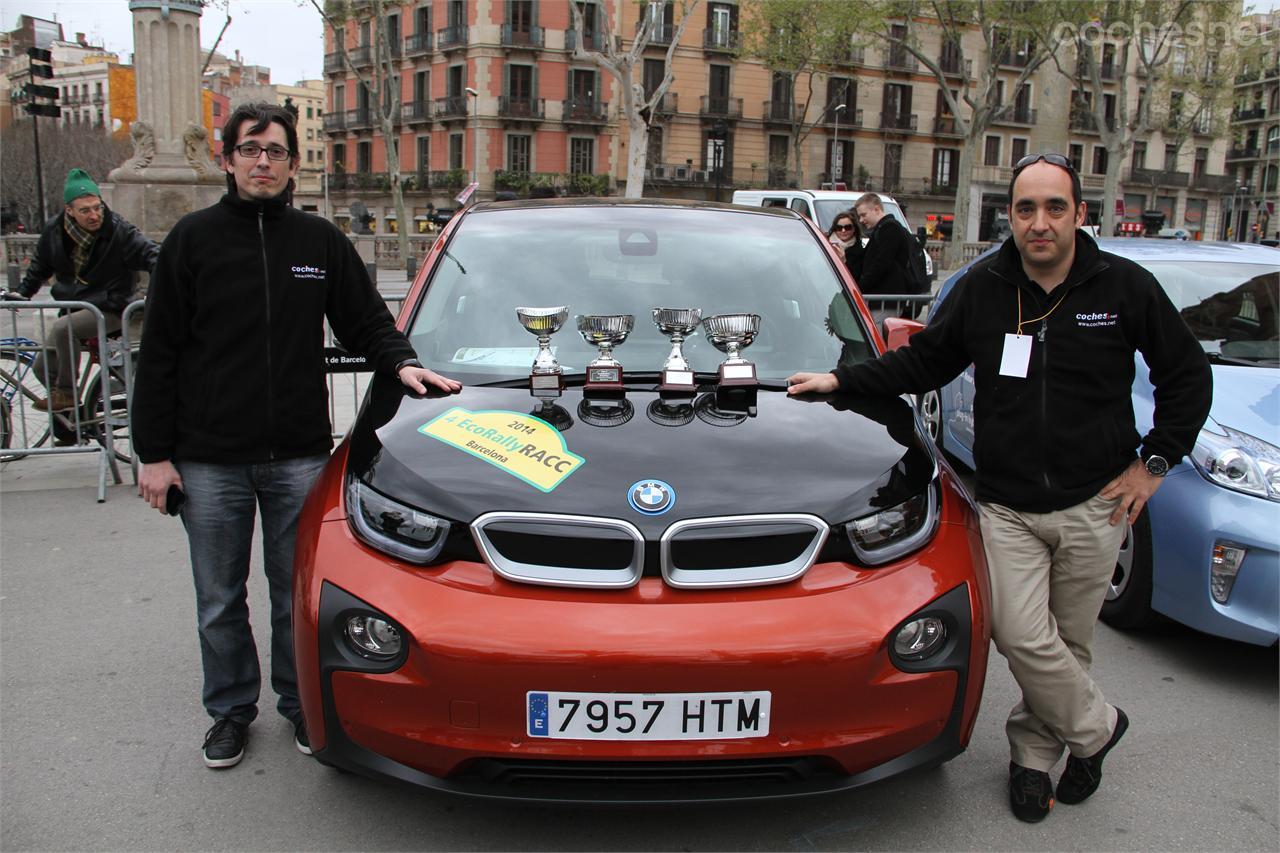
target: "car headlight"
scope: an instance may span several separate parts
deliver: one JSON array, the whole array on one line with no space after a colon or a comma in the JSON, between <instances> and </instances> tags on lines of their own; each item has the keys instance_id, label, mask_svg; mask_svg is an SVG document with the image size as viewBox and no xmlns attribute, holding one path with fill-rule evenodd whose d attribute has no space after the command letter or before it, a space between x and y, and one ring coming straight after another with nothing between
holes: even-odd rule
<instances>
[{"instance_id":1,"label":"car headlight","mask_svg":"<svg viewBox=\"0 0 1280 853\"><path fill-rule=\"evenodd\" d=\"M1191 455L1192 463L1210 481L1229 489L1280 502L1280 448L1247 434L1222 426L1220 434L1207 426L1200 432Z\"/></svg>"},{"instance_id":2,"label":"car headlight","mask_svg":"<svg viewBox=\"0 0 1280 853\"><path fill-rule=\"evenodd\" d=\"M443 548L450 528L450 522L398 502L375 490L352 475L347 482L347 509L352 528L358 538L377 549L411 563L426 564L437 558Z\"/></svg>"},{"instance_id":3,"label":"car headlight","mask_svg":"<svg viewBox=\"0 0 1280 853\"><path fill-rule=\"evenodd\" d=\"M858 559L866 565L880 565L896 559L921 547L930 540L937 528L938 514L936 487L932 484L925 490L900 504L854 520L845 525L846 534Z\"/></svg>"}]
</instances>

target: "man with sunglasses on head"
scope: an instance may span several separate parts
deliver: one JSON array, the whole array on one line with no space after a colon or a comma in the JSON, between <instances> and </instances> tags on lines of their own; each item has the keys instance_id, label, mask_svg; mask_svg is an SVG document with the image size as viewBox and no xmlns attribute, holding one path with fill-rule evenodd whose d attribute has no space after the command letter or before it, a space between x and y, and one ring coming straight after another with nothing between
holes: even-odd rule
<instances>
[{"instance_id":1,"label":"man with sunglasses on head","mask_svg":"<svg viewBox=\"0 0 1280 853\"><path fill-rule=\"evenodd\" d=\"M250 627L246 588L255 515L261 513L263 555L270 596L271 678L279 712L293 724L296 748L310 754L297 691L291 624L291 583L296 528L303 501L332 449L323 353L325 320L347 348L366 356L377 372L396 378L413 393L456 392L461 386L422 367L411 344L398 329L348 238L333 223L291 208L293 177L299 165L297 133L291 112L263 103L237 106L223 128L223 156L229 192L215 205L182 217L165 239L150 288L132 410L132 438L142 466L138 491L156 510L179 504L190 547L204 678L203 704L214 721L202 744L205 765L224 769L240 762L261 689L258 656Z\"/></svg>"},{"instance_id":2,"label":"man with sunglasses on head","mask_svg":"<svg viewBox=\"0 0 1280 853\"><path fill-rule=\"evenodd\" d=\"M1035 154L1017 162L1009 188L1011 235L993 257L977 264L957 283L932 323L905 346L875 360L821 374L799 373L789 379L789 393L919 394L944 386L972 363L975 380L975 487L990 579L992 636L1023 693L1005 724L1011 751L1009 794L1014 816L1031 823L1046 818L1054 802L1081 803L1099 788L1103 760L1130 725L1124 712L1107 702L1089 674L1094 628L1128 524L1134 522L1170 467L1190 451L1210 408L1211 374L1205 353L1153 276L1137 264L1104 251L1080 228L1085 218L1080 179L1069 161L1059 154ZM1131 400L1136 351L1142 353L1155 389L1154 425L1144 437L1137 434ZM1069 756L1055 788L1049 773L1067 750Z\"/></svg>"},{"instance_id":3,"label":"man with sunglasses on head","mask_svg":"<svg viewBox=\"0 0 1280 853\"><path fill-rule=\"evenodd\" d=\"M92 304L101 310L108 335L121 331L121 314L133 297L137 272L150 272L155 265L160 247L117 213L108 210L97 185L86 171L75 167L69 171L64 184L64 211L46 224L16 295L5 293L0 298L31 299L51 276L55 278L51 293L53 300L80 301ZM96 315L88 309L64 310L47 331L48 349L42 349L33 368L38 379L49 386L49 396L32 404L39 411L63 411L75 408L79 399L76 390L77 345L100 334Z\"/></svg>"}]
</instances>

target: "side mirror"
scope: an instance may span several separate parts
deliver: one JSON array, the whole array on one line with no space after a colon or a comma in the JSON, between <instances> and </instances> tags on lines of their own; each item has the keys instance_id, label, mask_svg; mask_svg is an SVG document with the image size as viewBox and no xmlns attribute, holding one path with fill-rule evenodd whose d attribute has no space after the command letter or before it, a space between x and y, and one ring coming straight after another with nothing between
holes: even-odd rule
<instances>
[{"instance_id":1,"label":"side mirror","mask_svg":"<svg viewBox=\"0 0 1280 853\"><path fill-rule=\"evenodd\" d=\"M925 327L923 323L913 320L892 317L884 319L884 339L888 350L893 350L907 345L911 336L920 331Z\"/></svg>"}]
</instances>

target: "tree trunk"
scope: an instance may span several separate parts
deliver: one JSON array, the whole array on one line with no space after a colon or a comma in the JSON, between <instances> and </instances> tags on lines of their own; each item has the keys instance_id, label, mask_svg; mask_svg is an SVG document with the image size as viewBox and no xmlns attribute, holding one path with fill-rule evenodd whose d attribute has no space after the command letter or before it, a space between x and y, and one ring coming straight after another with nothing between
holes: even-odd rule
<instances>
[{"instance_id":1,"label":"tree trunk","mask_svg":"<svg viewBox=\"0 0 1280 853\"><path fill-rule=\"evenodd\" d=\"M408 232L409 224L406 217L398 151L398 138L391 116L385 116L381 121L386 157L386 162L393 202L396 213L398 245L402 267L407 271L409 267L409 247Z\"/></svg>"},{"instance_id":2,"label":"tree trunk","mask_svg":"<svg viewBox=\"0 0 1280 853\"><path fill-rule=\"evenodd\" d=\"M628 122L628 148L627 177L624 198L641 198L643 194L647 156L648 126L636 105L637 101L643 101L643 91L641 87L629 83L630 73L627 80L621 80L624 100L624 113Z\"/></svg>"},{"instance_id":3,"label":"tree trunk","mask_svg":"<svg viewBox=\"0 0 1280 853\"><path fill-rule=\"evenodd\" d=\"M968 139L965 144L961 146L957 168L956 199L953 210L953 225L951 239L944 253L944 266L948 269L957 269L963 262L963 244L969 240L968 225L970 216L972 173L974 166L976 149L974 143Z\"/></svg>"}]
</instances>

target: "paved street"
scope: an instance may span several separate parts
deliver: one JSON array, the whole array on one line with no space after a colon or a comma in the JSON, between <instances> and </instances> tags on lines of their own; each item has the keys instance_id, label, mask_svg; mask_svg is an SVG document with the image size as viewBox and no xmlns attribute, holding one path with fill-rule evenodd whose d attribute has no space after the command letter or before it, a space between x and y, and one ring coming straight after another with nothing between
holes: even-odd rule
<instances>
[{"instance_id":1,"label":"paved street","mask_svg":"<svg viewBox=\"0 0 1280 853\"><path fill-rule=\"evenodd\" d=\"M10 462L0 472L0 847L6 850L510 849L745 850L913 849L1017 850L1044 849L1274 850L1280 848L1280 802L1276 652L1207 638L1173 625L1135 636L1099 627L1096 670L1110 698L1128 710L1134 725L1108 762L1102 791L1084 806L1058 806L1044 825L1020 825L1008 814L1004 790L1007 756L1001 721L1016 692L1002 661L994 652L982 711L970 750L940 770L912 774L866 790L822 798L740 807L657 809L543 809L456 799L336 773L294 751L289 728L266 701L242 765L214 773L202 765L198 748L208 722L199 706L200 681L190 578L181 523L145 509L128 486L110 487L106 504L94 502L94 466L90 456ZM257 570L250 603L260 624L266 614L266 590Z\"/></svg>"}]
</instances>

